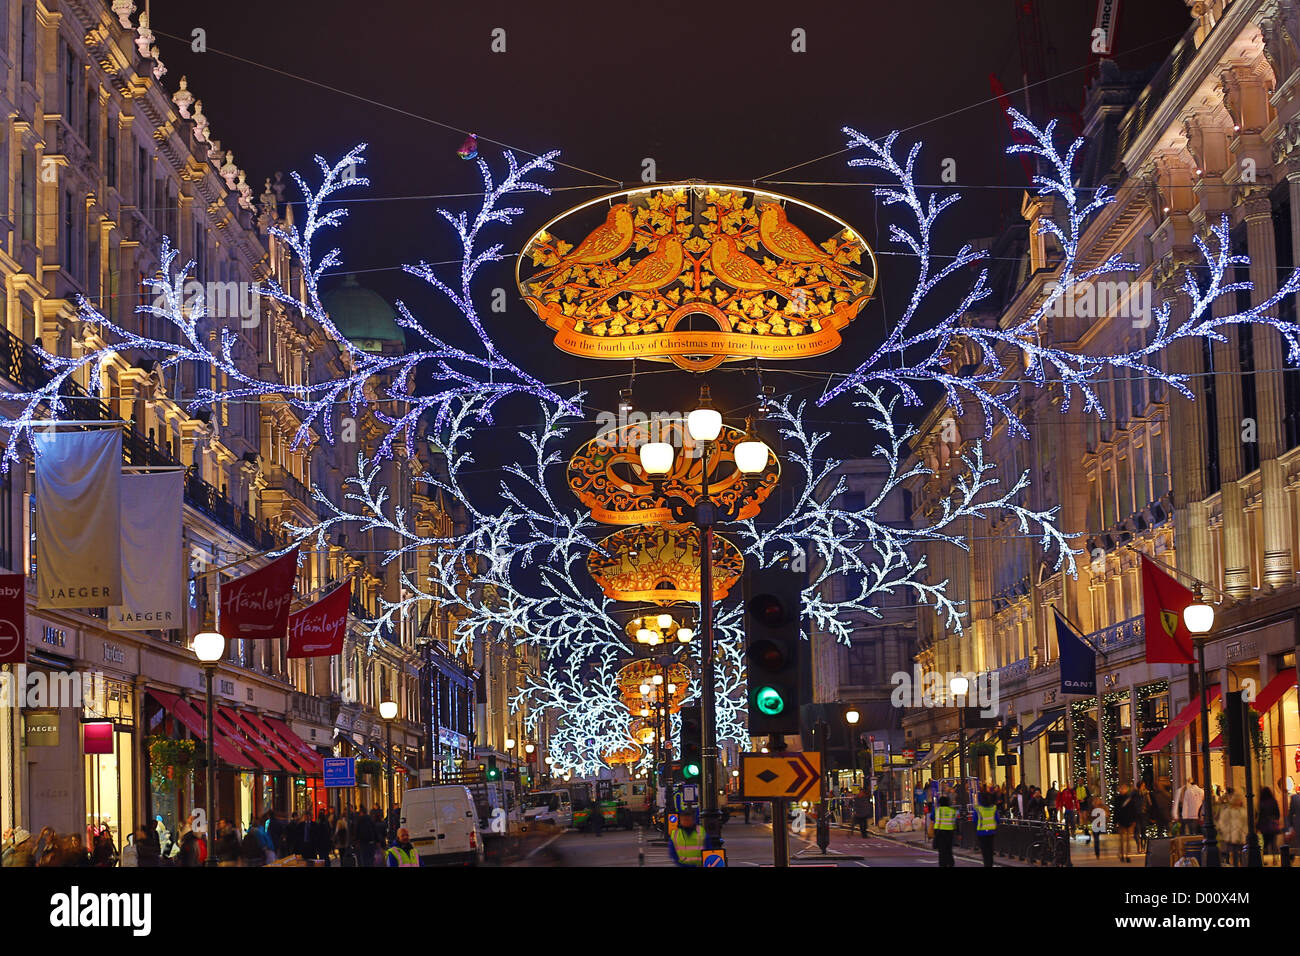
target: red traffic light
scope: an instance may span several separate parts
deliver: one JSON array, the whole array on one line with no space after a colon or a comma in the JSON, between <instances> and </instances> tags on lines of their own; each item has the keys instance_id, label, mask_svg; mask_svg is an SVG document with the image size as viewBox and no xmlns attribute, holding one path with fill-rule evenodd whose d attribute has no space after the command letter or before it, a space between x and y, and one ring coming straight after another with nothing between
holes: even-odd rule
<instances>
[{"instance_id":1,"label":"red traffic light","mask_svg":"<svg viewBox=\"0 0 1300 956\"><path fill-rule=\"evenodd\" d=\"M786 663L786 654L784 648L778 643L768 640L758 640L750 643L748 650L749 660L765 670L774 672L782 670Z\"/></svg>"},{"instance_id":2,"label":"red traffic light","mask_svg":"<svg viewBox=\"0 0 1300 956\"><path fill-rule=\"evenodd\" d=\"M746 611L749 616L759 619L766 626L775 628L785 624L787 619L786 611L782 603L776 596L769 594L760 594L753 597L747 602Z\"/></svg>"}]
</instances>

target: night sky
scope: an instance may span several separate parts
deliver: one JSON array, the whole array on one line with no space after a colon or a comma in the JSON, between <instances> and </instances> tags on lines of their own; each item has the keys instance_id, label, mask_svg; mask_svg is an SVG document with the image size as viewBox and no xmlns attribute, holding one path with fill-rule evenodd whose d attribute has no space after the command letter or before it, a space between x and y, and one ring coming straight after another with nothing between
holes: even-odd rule
<instances>
[{"instance_id":1,"label":"night sky","mask_svg":"<svg viewBox=\"0 0 1300 956\"><path fill-rule=\"evenodd\" d=\"M902 140L924 139L920 181L938 183L942 159L954 158L962 201L939 236L944 253L1017 220L1024 178L1019 162L1002 154L1008 129L990 95L989 73L995 73L1020 109L1026 106L1013 0L935 3L687 3L441 4L378 2L232 2L217 9L158 0L151 13L172 91L184 73L223 147L232 149L258 195L267 176L296 169L314 181L313 153L336 159L357 142L368 142L370 189L355 192L348 221L334 236L360 280L455 339L455 314L421 281L400 271L401 263L458 257L458 242L435 210L471 208L473 198L439 197L481 189L477 168L455 156L466 131L480 134L480 155L499 168L501 143L524 155L559 147L565 164L545 179L554 196L523 196L524 216L489 236L512 254L543 223L568 206L640 181L643 158L654 158L659 183L692 177L761 186L823 206L856 226L882 256L880 292L848 329L839 351L796 367L846 371L856 365L907 301L914 268L881 239L892 211L877 208L869 170L848 168L846 154L808 161L843 149L845 124L875 137L902 128ZM480 277L479 303L508 355L547 381L628 374L631 363L573 359L551 346L551 333L518 298L511 259ZM1052 101L1078 110L1083 102L1095 2L1040 2L1050 83L1030 92L1033 118L1040 121ZM1158 65L1190 22L1184 0L1132 0L1122 5L1114 56L1126 70ZM638 376L636 400L640 408L690 408L696 389L686 372ZM709 376L723 411L739 411L755 393L752 373L724 374L726 366ZM825 381L768 371L764 380L783 391L815 399ZM622 379L589 383L589 411L614 407ZM874 435L852 428L840 453L867 452ZM485 306L494 285L508 289L510 311L493 316ZM856 416L846 401L826 409L829 422ZM806 30L807 53L791 52L792 30ZM189 49L194 28L206 30L207 53ZM506 53L490 52L493 29L506 30ZM514 411L523 420L538 414L521 401ZM667 366L638 363L640 373Z\"/></svg>"}]
</instances>

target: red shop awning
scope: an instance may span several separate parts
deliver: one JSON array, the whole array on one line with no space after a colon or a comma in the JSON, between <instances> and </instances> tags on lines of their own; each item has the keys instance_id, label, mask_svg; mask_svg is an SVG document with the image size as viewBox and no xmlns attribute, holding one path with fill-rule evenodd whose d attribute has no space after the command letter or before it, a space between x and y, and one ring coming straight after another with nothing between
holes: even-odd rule
<instances>
[{"instance_id":1,"label":"red shop awning","mask_svg":"<svg viewBox=\"0 0 1300 956\"><path fill-rule=\"evenodd\" d=\"M310 761L300 753L297 745L286 740L260 715L249 713L241 713L244 719L259 729L265 738L275 743L280 749L284 757L293 764L295 768L294 773L310 774L316 773Z\"/></svg>"},{"instance_id":2,"label":"red shop awning","mask_svg":"<svg viewBox=\"0 0 1300 956\"><path fill-rule=\"evenodd\" d=\"M1200 697L1187 704L1141 751L1142 754L1155 753L1172 743L1180 732L1200 713ZM1218 699L1221 693L1221 687L1216 685L1210 689L1207 699L1207 707Z\"/></svg>"},{"instance_id":3,"label":"red shop awning","mask_svg":"<svg viewBox=\"0 0 1300 956\"><path fill-rule=\"evenodd\" d=\"M280 770L279 766L261 753L259 749L241 733L230 718L228 710L219 705L214 708L214 726L237 748L245 755L247 765L255 769L260 769L274 772ZM204 713L204 703L196 701L194 705L197 712Z\"/></svg>"},{"instance_id":4,"label":"red shop awning","mask_svg":"<svg viewBox=\"0 0 1300 956\"><path fill-rule=\"evenodd\" d=\"M235 707L228 710L223 707L222 709L252 743L260 748L264 754L277 764L279 768L292 774L299 772L296 766L282 751L282 747L273 736L268 736L249 719L249 715Z\"/></svg>"},{"instance_id":5,"label":"red shop awning","mask_svg":"<svg viewBox=\"0 0 1300 956\"><path fill-rule=\"evenodd\" d=\"M155 698L164 709L183 724L200 742L206 743L206 730L204 716L188 702L174 694L148 688L148 693ZM248 768L254 766L234 745L229 742L218 728L214 727L214 735L213 746L215 754L226 763L236 768Z\"/></svg>"},{"instance_id":6,"label":"red shop awning","mask_svg":"<svg viewBox=\"0 0 1300 956\"><path fill-rule=\"evenodd\" d=\"M309 773L318 776L323 774L323 764L322 757L287 725L280 719L265 716L263 720L288 744L294 748L298 757L310 768Z\"/></svg>"},{"instance_id":7,"label":"red shop awning","mask_svg":"<svg viewBox=\"0 0 1300 956\"><path fill-rule=\"evenodd\" d=\"M1260 715L1267 713L1297 681L1296 671L1292 668L1288 668L1275 676L1250 705ZM1222 747L1222 737L1220 733L1210 744L1210 749L1216 749Z\"/></svg>"}]
</instances>

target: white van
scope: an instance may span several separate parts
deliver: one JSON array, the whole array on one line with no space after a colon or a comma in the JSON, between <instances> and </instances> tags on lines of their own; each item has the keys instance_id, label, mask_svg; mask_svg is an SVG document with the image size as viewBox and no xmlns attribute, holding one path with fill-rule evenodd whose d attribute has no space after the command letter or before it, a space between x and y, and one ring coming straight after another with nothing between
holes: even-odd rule
<instances>
[{"instance_id":1,"label":"white van","mask_svg":"<svg viewBox=\"0 0 1300 956\"><path fill-rule=\"evenodd\" d=\"M572 827L572 807L568 790L553 790L532 793L525 797L524 819L526 823L532 822L547 823L564 828Z\"/></svg>"},{"instance_id":2,"label":"white van","mask_svg":"<svg viewBox=\"0 0 1300 956\"><path fill-rule=\"evenodd\" d=\"M418 854L421 866L446 865L480 865L484 855L482 842L478 833L476 809L469 788L462 785L440 785L407 790L401 810L401 825L410 831L411 841Z\"/></svg>"}]
</instances>

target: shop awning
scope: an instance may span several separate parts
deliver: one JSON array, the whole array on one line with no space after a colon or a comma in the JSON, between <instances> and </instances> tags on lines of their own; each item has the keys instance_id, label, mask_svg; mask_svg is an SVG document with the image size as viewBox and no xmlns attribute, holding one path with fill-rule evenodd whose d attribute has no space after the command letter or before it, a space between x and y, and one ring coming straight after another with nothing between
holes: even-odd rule
<instances>
[{"instance_id":1,"label":"shop awning","mask_svg":"<svg viewBox=\"0 0 1300 956\"><path fill-rule=\"evenodd\" d=\"M1028 743L1034 741L1046 731L1052 723L1063 717L1065 713L1064 707L1046 712L1034 721L1020 733L1019 737L1020 743Z\"/></svg>"},{"instance_id":2,"label":"shop awning","mask_svg":"<svg viewBox=\"0 0 1300 956\"><path fill-rule=\"evenodd\" d=\"M1297 679L1296 671L1292 668L1288 668L1275 676L1250 705L1258 714L1265 714L1277 703L1286 692L1296 685ZM1222 747L1222 734L1214 738L1209 745L1212 750Z\"/></svg>"},{"instance_id":3,"label":"shop awning","mask_svg":"<svg viewBox=\"0 0 1300 956\"><path fill-rule=\"evenodd\" d=\"M297 758L308 768L306 772L310 775L320 776L323 772L323 766L322 757L287 725L283 720L269 716L259 718L264 722L287 744L293 747Z\"/></svg>"},{"instance_id":4,"label":"shop awning","mask_svg":"<svg viewBox=\"0 0 1300 956\"><path fill-rule=\"evenodd\" d=\"M147 692L169 713L184 725L198 741L206 743L205 719L197 709L177 695L149 688ZM254 765L232 744L228 740L214 724L213 750L222 761L236 768L250 768Z\"/></svg>"},{"instance_id":5,"label":"shop awning","mask_svg":"<svg viewBox=\"0 0 1300 956\"><path fill-rule=\"evenodd\" d=\"M219 705L214 709L213 718L214 728L234 747L244 756L244 765L251 768L275 772L281 768L267 757L260 753L258 747L248 740L229 718L224 708ZM196 712L203 716L205 712L205 701L194 701L193 705Z\"/></svg>"},{"instance_id":6,"label":"shop awning","mask_svg":"<svg viewBox=\"0 0 1300 956\"><path fill-rule=\"evenodd\" d=\"M293 768L292 773L312 774L316 772L310 759L301 754L297 745L290 741L286 740L264 719L258 715L246 712L240 712L241 718L260 731L267 740L278 747L284 758L289 761Z\"/></svg>"},{"instance_id":7,"label":"shop awning","mask_svg":"<svg viewBox=\"0 0 1300 956\"><path fill-rule=\"evenodd\" d=\"M946 758L956 751L957 745L952 742L952 738L946 737L933 745L928 755L924 757L916 763L914 769L921 769L927 767L935 761Z\"/></svg>"},{"instance_id":8,"label":"shop awning","mask_svg":"<svg viewBox=\"0 0 1300 956\"><path fill-rule=\"evenodd\" d=\"M353 737L347 736L343 738L350 743L354 751L354 755L362 759L375 760L382 760L381 755L377 753L367 742L359 742Z\"/></svg>"},{"instance_id":9,"label":"shop awning","mask_svg":"<svg viewBox=\"0 0 1300 956\"><path fill-rule=\"evenodd\" d=\"M1155 753L1172 743L1180 732L1194 719L1199 716L1201 704L1199 697L1185 706L1141 751L1142 754ZM1209 691L1206 703L1207 707L1218 699L1221 694L1221 686L1216 685Z\"/></svg>"},{"instance_id":10,"label":"shop awning","mask_svg":"<svg viewBox=\"0 0 1300 956\"><path fill-rule=\"evenodd\" d=\"M284 752L282 746L273 735L268 735L249 719L249 715L234 707L228 711L223 706L222 711L236 724L247 738L283 770L294 775L300 771Z\"/></svg>"}]
</instances>

